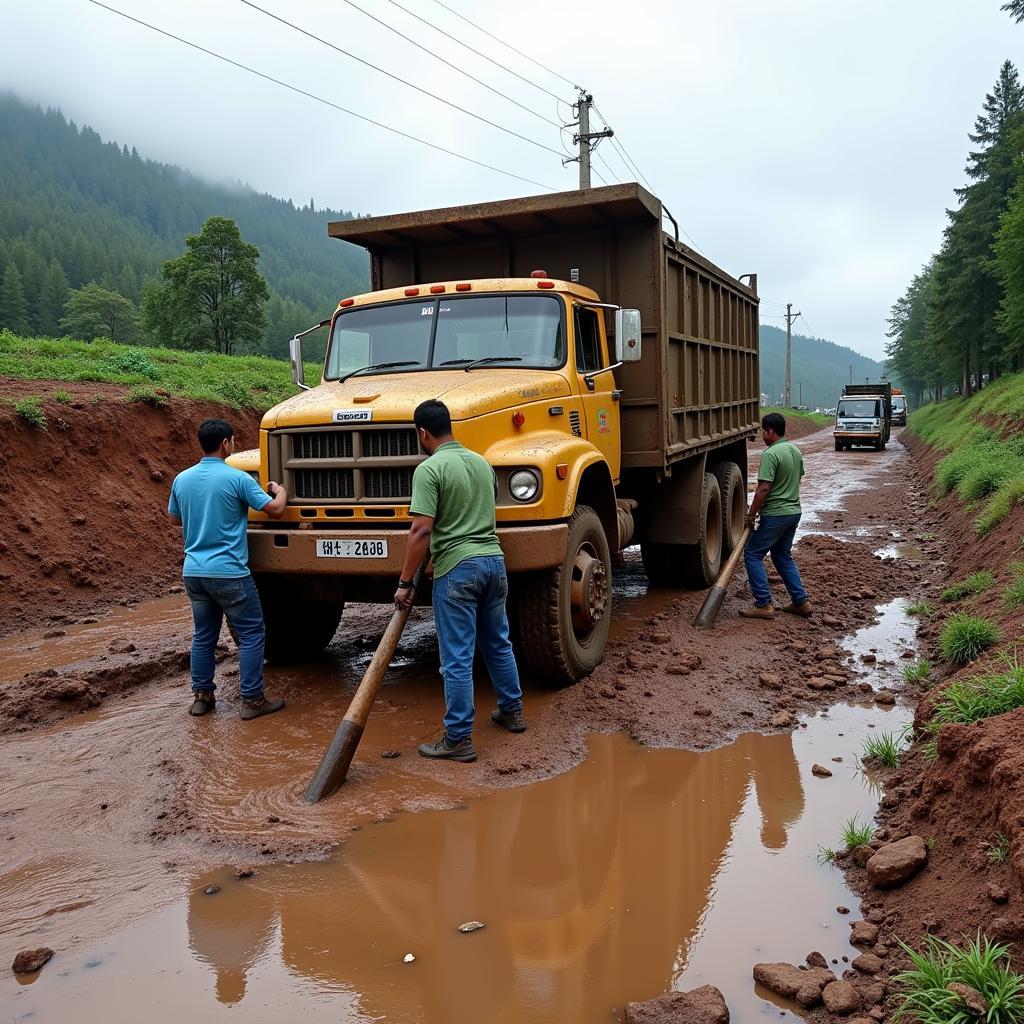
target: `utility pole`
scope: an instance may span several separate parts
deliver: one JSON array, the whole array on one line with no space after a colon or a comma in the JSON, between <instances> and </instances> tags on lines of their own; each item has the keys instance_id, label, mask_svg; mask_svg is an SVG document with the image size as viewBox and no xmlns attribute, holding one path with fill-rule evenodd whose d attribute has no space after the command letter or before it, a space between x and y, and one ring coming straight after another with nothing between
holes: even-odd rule
<instances>
[{"instance_id":1,"label":"utility pole","mask_svg":"<svg viewBox=\"0 0 1024 1024\"><path fill-rule=\"evenodd\" d=\"M785 392L784 397L785 407L789 408L791 404L791 382L792 344L792 324L796 317L801 316L800 312L792 314L792 304L787 302L786 325L786 359L785 382Z\"/></svg>"},{"instance_id":2,"label":"utility pole","mask_svg":"<svg viewBox=\"0 0 1024 1024\"><path fill-rule=\"evenodd\" d=\"M579 190L591 189L591 155L593 143L603 138L610 138L615 134L610 127L598 132L590 132L590 109L593 104L593 95L580 89L579 101L574 105L574 113L579 119L566 127L579 127L579 132L573 135L573 140L579 147L579 156L563 161L563 165L575 161L579 163Z\"/></svg>"},{"instance_id":3,"label":"utility pole","mask_svg":"<svg viewBox=\"0 0 1024 1024\"><path fill-rule=\"evenodd\" d=\"M798 390L799 396L798 401L798 405L803 405L802 398L802 381L798 385Z\"/></svg>"},{"instance_id":4,"label":"utility pole","mask_svg":"<svg viewBox=\"0 0 1024 1024\"><path fill-rule=\"evenodd\" d=\"M854 369L852 363L849 366L849 382L852 386L853 378L853 371Z\"/></svg>"}]
</instances>

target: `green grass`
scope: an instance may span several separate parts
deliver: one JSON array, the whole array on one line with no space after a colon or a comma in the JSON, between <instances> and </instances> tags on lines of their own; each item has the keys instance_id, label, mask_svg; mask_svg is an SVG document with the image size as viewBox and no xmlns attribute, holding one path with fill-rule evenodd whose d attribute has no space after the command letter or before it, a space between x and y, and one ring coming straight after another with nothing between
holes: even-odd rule
<instances>
[{"instance_id":1,"label":"green grass","mask_svg":"<svg viewBox=\"0 0 1024 1024\"><path fill-rule=\"evenodd\" d=\"M865 762L870 761L878 762L891 769L897 767L899 761L902 738L895 733L883 732L868 737L864 743L861 760Z\"/></svg>"},{"instance_id":2,"label":"green grass","mask_svg":"<svg viewBox=\"0 0 1024 1024\"><path fill-rule=\"evenodd\" d=\"M994 834L993 839L986 845L986 857L991 863L1002 864L1006 862L1009 856L1011 849L1010 839L1005 833L1000 831Z\"/></svg>"},{"instance_id":3,"label":"green grass","mask_svg":"<svg viewBox=\"0 0 1024 1024\"><path fill-rule=\"evenodd\" d=\"M817 857L818 863L834 865L837 862L838 852L832 848L819 846Z\"/></svg>"},{"instance_id":4,"label":"green grass","mask_svg":"<svg viewBox=\"0 0 1024 1024\"><path fill-rule=\"evenodd\" d=\"M925 600L912 604L907 607L907 614L917 616L929 617L935 612L935 607L932 602Z\"/></svg>"},{"instance_id":5,"label":"green grass","mask_svg":"<svg viewBox=\"0 0 1024 1024\"><path fill-rule=\"evenodd\" d=\"M834 422L834 417L824 415L812 412L803 412L792 409L787 409L780 407L763 407L760 412L761 418L770 413L778 413L783 415L787 420L794 419L799 419L808 421L820 427L833 424Z\"/></svg>"},{"instance_id":6,"label":"green grass","mask_svg":"<svg viewBox=\"0 0 1024 1024\"><path fill-rule=\"evenodd\" d=\"M72 396L68 391L60 389L62 390L56 390L51 393L50 397L55 401L62 404L69 404L72 400Z\"/></svg>"},{"instance_id":7,"label":"green grass","mask_svg":"<svg viewBox=\"0 0 1024 1024\"><path fill-rule=\"evenodd\" d=\"M1019 663L1016 658L1006 657L1004 661L1004 670L988 672L965 680L958 680L946 688L936 702L932 720L933 727L951 723L968 724L1006 713L1020 707L1024 707L1024 664Z\"/></svg>"},{"instance_id":8,"label":"green grass","mask_svg":"<svg viewBox=\"0 0 1024 1024\"><path fill-rule=\"evenodd\" d=\"M932 669L931 663L926 659L922 659L912 665L905 665L902 671L903 677L906 683L925 682L928 678Z\"/></svg>"},{"instance_id":9,"label":"green grass","mask_svg":"<svg viewBox=\"0 0 1024 1024\"><path fill-rule=\"evenodd\" d=\"M230 356L166 348L119 345L106 339L97 339L89 342L68 338L24 338L0 329L0 375L25 380L45 380L75 382L100 382L132 388L162 389L172 397L209 401L237 408L243 407L264 410L296 393L287 362L256 356ZM320 381L321 366L308 363L305 368L306 381L312 385Z\"/></svg>"},{"instance_id":10,"label":"green grass","mask_svg":"<svg viewBox=\"0 0 1024 1024\"><path fill-rule=\"evenodd\" d=\"M41 430L47 430L47 419L41 406L39 397L27 397L15 402L14 409L16 415L35 428Z\"/></svg>"},{"instance_id":11,"label":"green grass","mask_svg":"<svg viewBox=\"0 0 1024 1024\"><path fill-rule=\"evenodd\" d=\"M980 654L1001 640L1001 631L994 623L986 619L957 612L948 619L939 636L939 648L946 659L958 664L965 664L976 659Z\"/></svg>"},{"instance_id":12,"label":"green grass","mask_svg":"<svg viewBox=\"0 0 1024 1024\"><path fill-rule=\"evenodd\" d=\"M918 952L900 940L900 945L911 961L912 967L896 975L893 980L900 986L893 1022L916 1021L920 1024L969 1024L983 1019L985 1024L1015 1024L1024 1018L1024 978L1011 970L1008 946L990 942L979 933L974 940L965 940L962 948L931 935L925 936L925 948ZM981 993L990 1008L982 1019L969 1012L958 995L947 986L955 983L967 985Z\"/></svg>"},{"instance_id":13,"label":"green grass","mask_svg":"<svg viewBox=\"0 0 1024 1024\"><path fill-rule=\"evenodd\" d=\"M983 536L1005 519L1016 506L1024 501L1024 436L1016 429L1024 414L1024 372L1001 378L968 400L954 398L914 410L908 421L908 430L941 452L949 452L938 464L935 473L936 490L943 494L956 492L962 502L981 505L975 520L976 531Z\"/></svg>"},{"instance_id":14,"label":"green grass","mask_svg":"<svg viewBox=\"0 0 1024 1024\"><path fill-rule=\"evenodd\" d=\"M841 838L845 848L851 851L870 842L874 834L874 827L869 823L861 823L856 815L848 819L842 830Z\"/></svg>"},{"instance_id":15,"label":"green grass","mask_svg":"<svg viewBox=\"0 0 1024 1024\"><path fill-rule=\"evenodd\" d=\"M923 760L929 765L933 764L936 760L938 755L937 746L937 739L934 737L922 744L921 753Z\"/></svg>"},{"instance_id":16,"label":"green grass","mask_svg":"<svg viewBox=\"0 0 1024 1024\"><path fill-rule=\"evenodd\" d=\"M1012 581L1003 591L1003 603L1005 607L1012 608L1024 606L1024 562L1017 561L1010 564L1010 570Z\"/></svg>"},{"instance_id":17,"label":"green grass","mask_svg":"<svg viewBox=\"0 0 1024 1024\"><path fill-rule=\"evenodd\" d=\"M943 602L952 602L961 600L966 597L980 594L991 587L994 582L994 574L986 569L973 574L965 579L949 586L942 591L940 598Z\"/></svg>"}]
</instances>

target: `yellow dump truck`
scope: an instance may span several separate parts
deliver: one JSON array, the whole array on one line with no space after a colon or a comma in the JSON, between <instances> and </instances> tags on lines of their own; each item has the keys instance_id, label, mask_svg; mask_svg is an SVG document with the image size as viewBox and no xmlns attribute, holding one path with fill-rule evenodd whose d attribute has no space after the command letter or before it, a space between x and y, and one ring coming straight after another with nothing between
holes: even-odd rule
<instances>
[{"instance_id":1,"label":"yellow dump truck","mask_svg":"<svg viewBox=\"0 0 1024 1024\"><path fill-rule=\"evenodd\" d=\"M235 462L288 488L289 504L282 520L250 516L250 562L263 602L270 660L305 658L322 650L337 629L345 602L388 602L406 551L412 473L423 457L412 422L413 410L424 399L440 398L451 410L455 439L489 459L498 479L498 532L510 577L509 607L516 653L527 672L559 685L584 677L601 662L612 615L612 567L627 546L639 542L647 575L656 586L709 586L742 531L746 502L746 442L756 431L759 414L757 278L744 285L663 230L660 200L634 183L540 197L331 223L329 234L367 248L372 291L341 300L331 319L322 383L310 389L303 380L302 335L292 340L292 371L301 393L270 410L262 421L259 451Z\"/></svg>"}]
</instances>

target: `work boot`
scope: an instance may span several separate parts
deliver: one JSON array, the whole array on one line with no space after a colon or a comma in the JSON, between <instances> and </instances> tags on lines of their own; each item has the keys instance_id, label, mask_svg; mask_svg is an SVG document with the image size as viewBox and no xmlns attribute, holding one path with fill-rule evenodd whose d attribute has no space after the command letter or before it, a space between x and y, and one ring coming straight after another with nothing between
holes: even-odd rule
<instances>
[{"instance_id":1,"label":"work boot","mask_svg":"<svg viewBox=\"0 0 1024 1024\"><path fill-rule=\"evenodd\" d=\"M810 617L812 614L812 608L809 599L799 604L791 603L785 606L781 609L783 612L796 615L802 617Z\"/></svg>"},{"instance_id":2,"label":"work boot","mask_svg":"<svg viewBox=\"0 0 1024 1024\"><path fill-rule=\"evenodd\" d=\"M746 618L772 620L775 618L774 606L770 604L762 606L753 604L739 609L739 615Z\"/></svg>"},{"instance_id":3,"label":"work boot","mask_svg":"<svg viewBox=\"0 0 1024 1024\"><path fill-rule=\"evenodd\" d=\"M491 712L491 720L495 723L514 733L521 733L527 730L527 726L521 710L513 711L504 711L500 707Z\"/></svg>"},{"instance_id":4,"label":"work boot","mask_svg":"<svg viewBox=\"0 0 1024 1024\"><path fill-rule=\"evenodd\" d=\"M460 740L452 741L444 734L440 739L432 743L425 743L419 746L419 753L426 758L451 760L468 763L475 761L477 756L473 746L471 737L466 737Z\"/></svg>"},{"instance_id":5,"label":"work boot","mask_svg":"<svg viewBox=\"0 0 1024 1024\"><path fill-rule=\"evenodd\" d=\"M194 692L194 699L189 711L189 715L197 717L202 716L215 709L215 696L213 690L200 690Z\"/></svg>"},{"instance_id":6,"label":"work boot","mask_svg":"<svg viewBox=\"0 0 1024 1024\"><path fill-rule=\"evenodd\" d=\"M272 701L262 696L255 699L243 699L240 714L241 720L250 720L279 711L286 706L283 700Z\"/></svg>"}]
</instances>

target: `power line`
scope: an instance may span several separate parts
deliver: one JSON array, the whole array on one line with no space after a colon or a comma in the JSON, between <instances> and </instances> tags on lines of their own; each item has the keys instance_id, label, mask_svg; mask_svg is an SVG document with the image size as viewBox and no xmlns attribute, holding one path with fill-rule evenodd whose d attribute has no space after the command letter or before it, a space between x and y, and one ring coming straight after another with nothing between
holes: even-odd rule
<instances>
[{"instance_id":1,"label":"power line","mask_svg":"<svg viewBox=\"0 0 1024 1024\"><path fill-rule=\"evenodd\" d=\"M527 136L523 135L440 96L382 68L362 58L262 7L250 0L238 0L243 4L311 39L410 88L496 129L555 155L560 156L559 151Z\"/></svg>"},{"instance_id":2,"label":"power line","mask_svg":"<svg viewBox=\"0 0 1024 1024\"><path fill-rule=\"evenodd\" d=\"M620 138L613 136L613 145L620 154L626 164L647 186L653 192L655 192L654 187L639 169L629 156L621 142ZM603 122L608 126L607 120L595 104L594 109Z\"/></svg>"},{"instance_id":3,"label":"power line","mask_svg":"<svg viewBox=\"0 0 1024 1024\"><path fill-rule=\"evenodd\" d=\"M442 63L453 70L517 107L555 127L561 127L558 122L521 103L492 85L476 77L431 49L405 34L395 27L361 7L352 0L342 0L348 5Z\"/></svg>"},{"instance_id":4,"label":"power line","mask_svg":"<svg viewBox=\"0 0 1024 1024\"><path fill-rule=\"evenodd\" d=\"M386 0L409 16L420 22L464 48L493 64L528 85L561 102L566 102L553 92L522 75L440 27L394 0Z\"/></svg>"},{"instance_id":5,"label":"power line","mask_svg":"<svg viewBox=\"0 0 1024 1024\"><path fill-rule=\"evenodd\" d=\"M88 0L91 4L212 57L255 76L406 139L464 161L526 183L555 192L557 188L514 173L420 138L356 112L308 91L262 72L112 7L98 0Z\"/></svg>"},{"instance_id":6,"label":"power line","mask_svg":"<svg viewBox=\"0 0 1024 1024\"><path fill-rule=\"evenodd\" d=\"M476 29L553 76L558 78L578 91L583 91L581 87L576 83L538 61L482 27L452 8L440 0L433 0L440 6Z\"/></svg>"}]
</instances>

